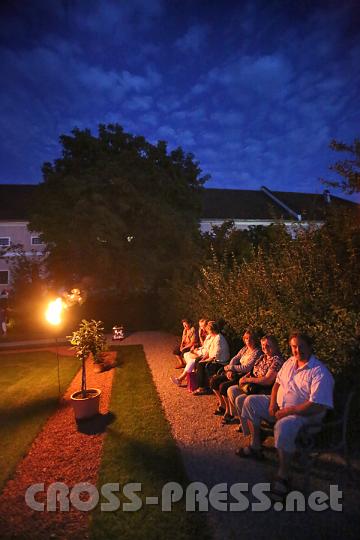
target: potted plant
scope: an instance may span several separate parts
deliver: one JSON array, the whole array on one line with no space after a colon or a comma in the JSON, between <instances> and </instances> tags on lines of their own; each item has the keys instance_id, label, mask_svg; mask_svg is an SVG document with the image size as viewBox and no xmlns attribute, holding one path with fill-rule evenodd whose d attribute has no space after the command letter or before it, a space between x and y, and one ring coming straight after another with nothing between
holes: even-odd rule
<instances>
[{"instance_id":1,"label":"potted plant","mask_svg":"<svg viewBox=\"0 0 360 540\"><path fill-rule=\"evenodd\" d=\"M95 363L101 361L100 354L106 349L106 339L104 335L104 329L101 321L92 320L88 321L84 319L80 324L78 330L74 331L71 336L66 336L70 341L72 348L76 351L76 355L82 363L81 386L81 390L73 393L71 397L76 419L79 420L91 417L99 413L99 404L101 391L98 389L87 389L86 384L86 359L92 354Z\"/></svg>"}]
</instances>

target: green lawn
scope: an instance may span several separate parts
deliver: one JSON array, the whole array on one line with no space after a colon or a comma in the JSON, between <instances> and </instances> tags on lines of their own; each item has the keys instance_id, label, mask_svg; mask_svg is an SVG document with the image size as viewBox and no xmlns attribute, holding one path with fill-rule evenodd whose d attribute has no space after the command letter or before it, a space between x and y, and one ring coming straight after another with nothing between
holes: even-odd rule
<instances>
[{"instance_id":1,"label":"green lawn","mask_svg":"<svg viewBox=\"0 0 360 540\"><path fill-rule=\"evenodd\" d=\"M0 489L26 451L46 420L58 405L58 384L56 354L45 351L40 352L8 353L0 354L0 385L1 389L0 398ZM61 391L63 393L78 370L79 364L76 358L59 356Z\"/></svg>"},{"instance_id":2,"label":"green lawn","mask_svg":"<svg viewBox=\"0 0 360 540\"><path fill-rule=\"evenodd\" d=\"M122 346L118 353L118 367L116 371L110 407L110 411L116 416L108 428L104 446L102 462L99 474L98 489L105 483L119 483L121 487L130 482L142 483L142 492L138 494L144 502L147 496L160 496L163 485L170 481L175 481L186 486L188 483L179 452L172 437L170 427L166 419L158 396L141 346ZM121 502L120 510L101 513L99 504L92 515L91 538L95 540L109 540L121 538L128 540L169 540L175 540L195 538L202 540L209 538L204 516L198 513L185 512L183 502L175 503L172 512L161 512L161 506L148 506L144 504L140 510L131 512L122 510L122 502L129 502L121 492L116 494Z\"/></svg>"}]
</instances>

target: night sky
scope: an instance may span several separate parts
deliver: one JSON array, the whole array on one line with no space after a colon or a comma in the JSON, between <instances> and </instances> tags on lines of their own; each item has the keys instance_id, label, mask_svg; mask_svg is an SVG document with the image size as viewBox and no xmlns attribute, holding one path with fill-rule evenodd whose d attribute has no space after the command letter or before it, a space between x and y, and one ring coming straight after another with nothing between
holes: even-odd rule
<instances>
[{"instance_id":1,"label":"night sky","mask_svg":"<svg viewBox=\"0 0 360 540\"><path fill-rule=\"evenodd\" d=\"M144 135L149 141L166 140L171 148L179 145L194 154L204 172L213 176L207 187L257 189L263 184L274 190L321 192L325 189L318 178L334 176L327 168L339 157L327 147L333 138L349 142L360 135L360 1L273 0L180 0L0 0L0 183L36 183L41 181L41 164L60 156L59 135L70 131L73 127L90 128L95 134L98 123L119 123L130 133Z\"/></svg>"}]
</instances>

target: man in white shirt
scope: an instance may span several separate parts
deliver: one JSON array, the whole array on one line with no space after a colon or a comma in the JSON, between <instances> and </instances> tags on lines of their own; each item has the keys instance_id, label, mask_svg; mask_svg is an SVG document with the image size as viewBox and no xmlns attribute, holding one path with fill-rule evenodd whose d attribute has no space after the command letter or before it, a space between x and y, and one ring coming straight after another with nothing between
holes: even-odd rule
<instances>
[{"instance_id":1,"label":"man in white shirt","mask_svg":"<svg viewBox=\"0 0 360 540\"><path fill-rule=\"evenodd\" d=\"M277 491L285 493L288 489L288 479L291 460L296 448L295 443L296 437L301 427L306 424L319 424L329 408L333 408L333 394L334 380L327 367L313 355L311 341L307 335L299 333L293 333L290 337L290 346L293 354L284 364L278 373L271 396L259 395L248 396L245 400L242 411L242 420L247 422L251 435L251 445L240 449L235 453L241 457L251 457L258 459L262 459L260 435L260 424L262 419L275 423L274 432L275 444L279 457L279 467L276 481Z\"/></svg>"}]
</instances>

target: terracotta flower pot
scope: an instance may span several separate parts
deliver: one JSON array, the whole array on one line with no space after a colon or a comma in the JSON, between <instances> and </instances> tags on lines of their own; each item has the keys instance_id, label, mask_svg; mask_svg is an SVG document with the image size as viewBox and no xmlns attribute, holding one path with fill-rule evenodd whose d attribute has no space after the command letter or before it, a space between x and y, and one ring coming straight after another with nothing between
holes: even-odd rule
<instances>
[{"instance_id":1,"label":"terracotta flower pot","mask_svg":"<svg viewBox=\"0 0 360 540\"><path fill-rule=\"evenodd\" d=\"M93 417L94 416L99 413L99 407L101 390L97 389L86 389L86 398L83 398L81 391L74 392L71 396L72 403L76 420L81 420Z\"/></svg>"}]
</instances>

